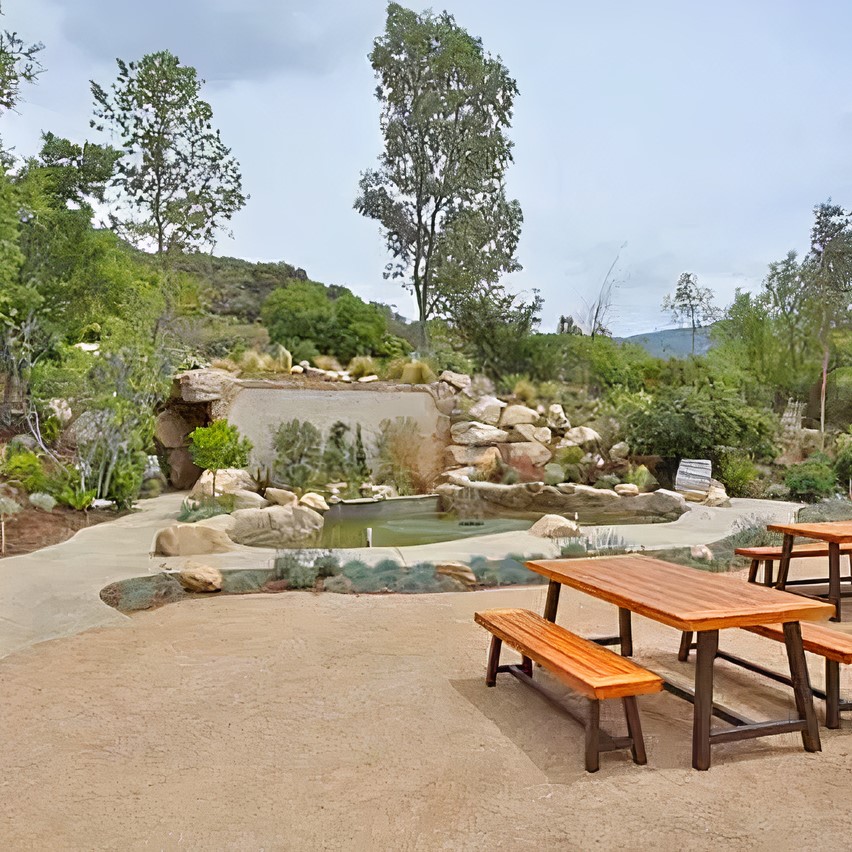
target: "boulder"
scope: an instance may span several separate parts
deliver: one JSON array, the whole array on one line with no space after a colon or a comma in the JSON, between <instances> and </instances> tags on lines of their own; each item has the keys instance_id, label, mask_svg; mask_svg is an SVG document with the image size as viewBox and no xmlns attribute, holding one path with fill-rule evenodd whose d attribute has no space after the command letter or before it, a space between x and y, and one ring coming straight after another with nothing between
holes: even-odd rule
<instances>
[{"instance_id":1,"label":"boulder","mask_svg":"<svg viewBox=\"0 0 852 852\"><path fill-rule=\"evenodd\" d=\"M448 370L444 370L437 379L441 382L444 382L452 386L458 391L463 391L469 388L473 382L469 375L458 373Z\"/></svg>"},{"instance_id":2,"label":"boulder","mask_svg":"<svg viewBox=\"0 0 852 852\"><path fill-rule=\"evenodd\" d=\"M369 375L360 377L357 381L362 384L371 383L379 381L379 375L371 374Z\"/></svg>"},{"instance_id":3,"label":"boulder","mask_svg":"<svg viewBox=\"0 0 852 852\"><path fill-rule=\"evenodd\" d=\"M454 424L451 429L452 440L457 444L477 446L485 446L496 443L502 443L507 441L509 436L507 432L494 426L475 421Z\"/></svg>"},{"instance_id":4,"label":"boulder","mask_svg":"<svg viewBox=\"0 0 852 852\"><path fill-rule=\"evenodd\" d=\"M189 560L177 575L178 581L185 591L201 593L221 591L222 585L222 576L218 568Z\"/></svg>"},{"instance_id":5,"label":"boulder","mask_svg":"<svg viewBox=\"0 0 852 852\"><path fill-rule=\"evenodd\" d=\"M619 441L610 448L609 454L611 459L615 461L618 460L624 460L628 458L630 450L629 445L624 441Z\"/></svg>"},{"instance_id":6,"label":"boulder","mask_svg":"<svg viewBox=\"0 0 852 852\"><path fill-rule=\"evenodd\" d=\"M473 466L477 468L491 467L497 464L501 458L499 450L493 446L486 447L450 445L444 451L445 463L451 466Z\"/></svg>"},{"instance_id":7,"label":"boulder","mask_svg":"<svg viewBox=\"0 0 852 852\"><path fill-rule=\"evenodd\" d=\"M589 427L581 426L583 427L575 427L567 430L564 436L565 440L579 446L592 445L596 445L600 443L601 437L599 433Z\"/></svg>"},{"instance_id":8,"label":"boulder","mask_svg":"<svg viewBox=\"0 0 852 852\"><path fill-rule=\"evenodd\" d=\"M692 559L709 562L714 562L714 554L707 545L696 545L691 547L690 551L690 555Z\"/></svg>"},{"instance_id":9,"label":"boulder","mask_svg":"<svg viewBox=\"0 0 852 852\"><path fill-rule=\"evenodd\" d=\"M325 499L319 494L313 492L309 492L300 497L299 504L301 505L318 512L326 512L330 508Z\"/></svg>"},{"instance_id":10,"label":"boulder","mask_svg":"<svg viewBox=\"0 0 852 852\"><path fill-rule=\"evenodd\" d=\"M8 448L18 448L32 452L38 450L38 443L33 435L26 433L21 433L13 436L8 442Z\"/></svg>"},{"instance_id":11,"label":"boulder","mask_svg":"<svg viewBox=\"0 0 852 852\"><path fill-rule=\"evenodd\" d=\"M506 429L522 424L533 424L537 422L540 416L537 411L526 406L520 405L509 405L503 411L500 420L500 427Z\"/></svg>"},{"instance_id":12,"label":"boulder","mask_svg":"<svg viewBox=\"0 0 852 852\"><path fill-rule=\"evenodd\" d=\"M505 462L510 465L521 464L530 464L535 467L542 467L552 459L552 453L548 448L537 442L522 442L508 443L501 446L500 451Z\"/></svg>"},{"instance_id":13,"label":"boulder","mask_svg":"<svg viewBox=\"0 0 852 852\"><path fill-rule=\"evenodd\" d=\"M493 396L482 396L468 410L469 416L478 421L486 424L496 426L499 422L503 410L508 404Z\"/></svg>"},{"instance_id":14,"label":"boulder","mask_svg":"<svg viewBox=\"0 0 852 852\"><path fill-rule=\"evenodd\" d=\"M240 544L257 547L277 548L297 544L307 544L317 539L323 526L323 516L307 506L276 506L263 509L248 509L236 511L232 515L234 522L229 534L232 540Z\"/></svg>"},{"instance_id":15,"label":"boulder","mask_svg":"<svg viewBox=\"0 0 852 852\"><path fill-rule=\"evenodd\" d=\"M174 524L161 530L156 534L152 548L152 555L171 556L185 556L227 552L233 549L232 541L224 531L206 526L200 526L196 524Z\"/></svg>"},{"instance_id":16,"label":"boulder","mask_svg":"<svg viewBox=\"0 0 852 852\"><path fill-rule=\"evenodd\" d=\"M546 445L550 444L552 437L551 430L547 427L536 427L531 424L519 424L513 428L512 437L516 436L525 441L534 441Z\"/></svg>"},{"instance_id":17,"label":"boulder","mask_svg":"<svg viewBox=\"0 0 852 852\"><path fill-rule=\"evenodd\" d=\"M206 527L217 530L220 530L228 534L233 527L234 521L231 514L222 514L196 521L193 525L197 527Z\"/></svg>"},{"instance_id":18,"label":"boulder","mask_svg":"<svg viewBox=\"0 0 852 852\"><path fill-rule=\"evenodd\" d=\"M436 576L446 576L458 582L468 589L474 588L477 584L477 579L470 566L460 562L444 562L436 565L435 570Z\"/></svg>"},{"instance_id":19,"label":"boulder","mask_svg":"<svg viewBox=\"0 0 852 852\"><path fill-rule=\"evenodd\" d=\"M239 489L231 493L234 499L234 510L257 508L263 508L269 505L268 501L256 492L243 489Z\"/></svg>"},{"instance_id":20,"label":"boulder","mask_svg":"<svg viewBox=\"0 0 852 852\"><path fill-rule=\"evenodd\" d=\"M621 483L615 485L613 489L619 496L637 496L640 492L638 485L631 483Z\"/></svg>"},{"instance_id":21,"label":"boulder","mask_svg":"<svg viewBox=\"0 0 852 852\"><path fill-rule=\"evenodd\" d=\"M169 480L172 486L179 490L187 490L192 488L200 478L204 471L193 462L190 452L187 447L178 447L168 452L167 458L169 473Z\"/></svg>"},{"instance_id":22,"label":"boulder","mask_svg":"<svg viewBox=\"0 0 852 852\"><path fill-rule=\"evenodd\" d=\"M293 375L298 375L304 373L304 367L298 364L291 367L290 372Z\"/></svg>"},{"instance_id":23,"label":"boulder","mask_svg":"<svg viewBox=\"0 0 852 852\"><path fill-rule=\"evenodd\" d=\"M555 431L563 432L571 428L570 422L565 413L561 404L555 403L550 405L547 411L547 425Z\"/></svg>"},{"instance_id":24,"label":"boulder","mask_svg":"<svg viewBox=\"0 0 852 852\"><path fill-rule=\"evenodd\" d=\"M175 411L168 408L157 416L154 427L154 437L164 448L171 449L185 446L187 436L195 427Z\"/></svg>"},{"instance_id":25,"label":"boulder","mask_svg":"<svg viewBox=\"0 0 852 852\"><path fill-rule=\"evenodd\" d=\"M729 507L731 504L725 488L723 484L715 479L711 479L709 488L703 501L704 505L711 507Z\"/></svg>"},{"instance_id":26,"label":"boulder","mask_svg":"<svg viewBox=\"0 0 852 852\"><path fill-rule=\"evenodd\" d=\"M283 489L270 487L265 490L264 495L266 500L272 504L284 506L292 506L298 504L298 496L294 492Z\"/></svg>"},{"instance_id":27,"label":"boulder","mask_svg":"<svg viewBox=\"0 0 852 852\"><path fill-rule=\"evenodd\" d=\"M539 537L554 539L575 538L581 535L580 528L576 521L568 519L560 515L554 514L546 514L533 524L533 526L528 530L529 534Z\"/></svg>"},{"instance_id":28,"label":"boulder","mask_svg":"<svg viewBox=\"0 0 852 852\"><path fill-rule=\"evenodd\" d=\"M248 472L242 469L226 468L216 471L216 489L217 495L226 494L232 494L239 490L257 491L257 484ZM193 488L190 495L194 500L205 496L212 497L212 489L213 475L211 471L204 471Z\"/></svg>"},{"instance_id":29,"label":"boulder","mask_svg":"<svg viewBox=\"0 0 852 852\"><path fill-rule=\"evenodd\" d=\"M203 403L221 399L234 384L234 376L225 370L215 369L198 369L185 371L174 377L172 395L190 403Z\"/></svg>"}]
</instances>

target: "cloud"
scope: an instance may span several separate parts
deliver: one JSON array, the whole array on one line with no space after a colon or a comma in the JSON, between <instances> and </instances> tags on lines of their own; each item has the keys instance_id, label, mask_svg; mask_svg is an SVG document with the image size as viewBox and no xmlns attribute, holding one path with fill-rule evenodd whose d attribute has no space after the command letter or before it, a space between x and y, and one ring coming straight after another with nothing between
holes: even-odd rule
<instances>
[{"instance_id":1,"label":"cloud","mask_svg":"<svg viewBox=\"0 0 852 852\"><path fill-rule=\"evenodd\" d=\"M75 0L72 13L66 13L61 27L63 36L96 62L109 62L117 56L130 60L156 50L168 49L179 56L184 63L196 66L201 76L213 84L242 80L260 80L282 72L321 75L344 63L350 63L369 50L371 36L376 30L376 16L366 12L361 4L344 0L241 0L151 0L134 3L117 3L113 0Z\"/></svg>"}]
</instances>

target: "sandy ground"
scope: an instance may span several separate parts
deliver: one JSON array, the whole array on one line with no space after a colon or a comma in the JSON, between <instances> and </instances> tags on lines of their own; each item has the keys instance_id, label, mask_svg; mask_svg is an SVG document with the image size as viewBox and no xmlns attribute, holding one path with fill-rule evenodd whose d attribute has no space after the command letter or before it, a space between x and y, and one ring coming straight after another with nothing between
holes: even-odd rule
<instances>
[{"instance_id":1,"label":"sandy ground","mask_svg":"<svg viewBox=\"0 0 852 852\"><path fill-rule=\"evenodd\" d=\"M717 746L709 773L690 770L691 706L666 694L640 698L650 764L635 767L624 752L603 755L599 774L583 772L581 730L529 689L506 675L490 690L482 683L488 635L472 622L473 610L498 605L544 606L543 587L429 596L342 596L305 593L193 600L13 654L0 661L3 709L0 715L0 833L4 850L168 849L311 850L845 849L852 835L848 793L852 779L852 718L838 731L822 730L823 752L806 754L797 735ZM762 718L786 718L794 711L790 691L720 662L717 677L718 699ZM691 665L676 662L677 633L643 619L635 619L637 659L690 680ZM605 604L565 589L559 621L589 635L614 631L616 612ZM784 647L740 631L728 631L722 646L782 668ZM617 702L606 703L604 726L620 734L623 723ZM813 664L814 681L821 682L821 666Z\"/></svg>"}]
</instances>

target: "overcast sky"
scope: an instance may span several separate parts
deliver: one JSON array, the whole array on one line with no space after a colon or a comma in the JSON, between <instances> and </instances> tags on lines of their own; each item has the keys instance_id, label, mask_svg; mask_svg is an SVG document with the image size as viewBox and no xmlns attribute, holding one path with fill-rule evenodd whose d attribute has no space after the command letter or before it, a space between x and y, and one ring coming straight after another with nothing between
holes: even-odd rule
<instances>
[{"instance_id":1,"label":"overcast sky","mask_svg":"<svg viewBox=\"0 0 852 852\"><path fill-rule=\"evenodd\" d=\"M692 271L727 304L736 286L757 287L767 264L791 248L806 249L812 206L828 197L852 207L852 90L848 68L852 7L841 0L718 0L714 3L550 0L444 0L457 21L503 59L520 87L512 133L516 146L508 191L522 203L525 221L519 252L524 271L511 276L517 290L540 289L546 301L542 330L553 330L559 314L581 312L583 298L592 299L621 244L613 327L621 335L672 325L658 306L681 272ZM128 60L165 48L199 69L223 137L241 163L250 202L233 222L234 240L223 239L216 252L257 260L285 260L305 268L314 280L348 285L362 297L389 302L411 317L413 304L397 284L381 279L386 257L377 224L352 210L360 170L373 165L381 145L373 77L366 56L383 25L385 2L375 0L3 0L4 26L45 44L45 73L18 110L0 123L2 139L23 154L35 152L42 129L80 140L89 135L90 78L107 85L115 77L115 56Z\"/></svg>"}]
</instances>

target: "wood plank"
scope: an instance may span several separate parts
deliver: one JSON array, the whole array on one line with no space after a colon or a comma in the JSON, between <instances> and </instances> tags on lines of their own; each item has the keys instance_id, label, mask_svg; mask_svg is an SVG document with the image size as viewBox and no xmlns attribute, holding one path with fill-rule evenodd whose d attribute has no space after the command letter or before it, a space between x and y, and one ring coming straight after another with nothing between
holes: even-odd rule
<instances>
[{"instance_id":1,"label":"wood plank","mask_svg":"<svg viewBox=\"0 0 852 852\"><path fill-rule=\"evenodd\" d=\"M574 690L590 698L603 699L630 696L662 691L663 685L662 678L631 661L542 618L529 610L517 609L496 609L475 613L475 621L508 645L552 672Z\"/></svg>"},{"instance_id":2,"label":"wood plank","mask_svg":"<svg viewBox=\"0 0 852 852\"><path fill-rule=\"evenodd\" d=\"M683 631L701 631L791 621L825 621L835 613L833 605L746 582L742 579L672 564L645 556L626 555L611 557L582 559L538 560L525 563L529 569L550 579Z\"/></svg>"},{"instance_id":3,"label":"wood plank","mask_svg":"<svg viewBox=\"0 0 852 852\"><path fill-rule=\"evenodd\" d=\"M847 522L800 523L782 524L773 524L766 526L769 531L808 538L831 543L852 543L852 521Z\"/></svg>"},{"instance_id":4,"label":"wood plank","mask_svg":"<svg viewBox=\"0 0 852 852\"><path fill-rule=\"evenodd\" d=\"M820 624L802 623L801 627L804 650L844 664L852 664L852 635L841 632ZM785 641L783 626L779 624L752 626L745 630L781 642Z\"/></svg>"},{"instance_id":5,"label":"wood plank","mask_svg":"<svg viewBox=\"0 0 852 852\"><path fill-rule=\"evenodd\" d=\"M745 557L763 560L770 559L774 561L780 560L782 553L782 546L760 546L758 547L746 547L734 549L736 554ZM827 557L829 553L828 545L816 543L796 546L793 550L791 558ZM852 543L840 544L840 553L845 554L852 553Z\"/></svg>"}]
</instances>

